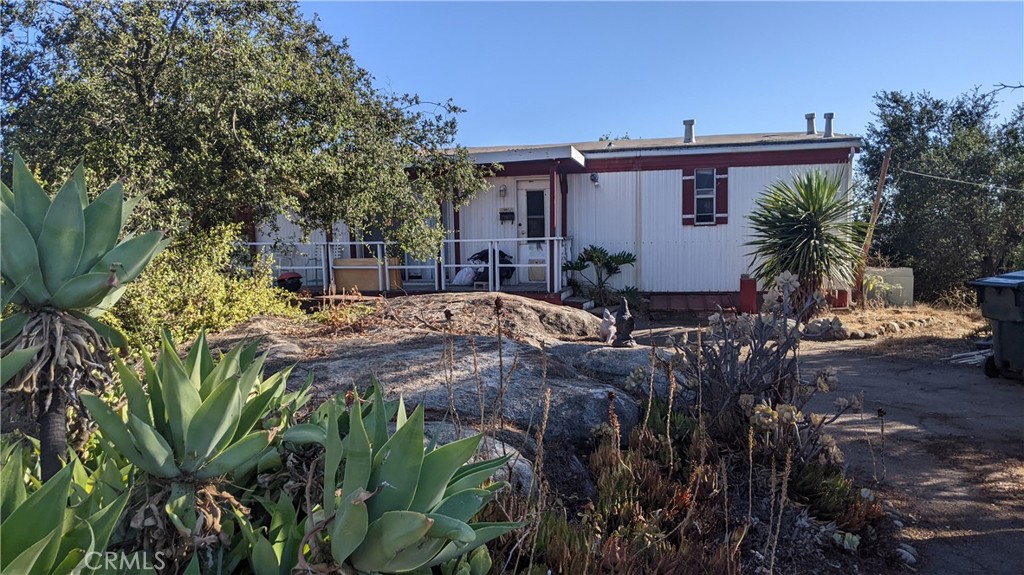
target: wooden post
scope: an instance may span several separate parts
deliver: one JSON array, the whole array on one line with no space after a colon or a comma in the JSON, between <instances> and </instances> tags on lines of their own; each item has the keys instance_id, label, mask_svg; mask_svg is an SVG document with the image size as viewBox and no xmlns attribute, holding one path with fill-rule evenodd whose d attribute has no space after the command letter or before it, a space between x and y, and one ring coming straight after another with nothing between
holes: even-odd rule
<instances>
[{"instance_id":1,"label":"wooden post","mask_svg":"<svg viewBox=\"0 0 1024 575\"><path fill-rule=\"evenodd\" d=\"M865 269L875 227L879 216L881 195L884 189L887 172L891 157L892 149L890 148L885 152L875 196L864 243L861 254L855 273L853 291L854 300L859 301L863 303L866 295L863 290L863 282Z\"/></svg>"}]
</instances>

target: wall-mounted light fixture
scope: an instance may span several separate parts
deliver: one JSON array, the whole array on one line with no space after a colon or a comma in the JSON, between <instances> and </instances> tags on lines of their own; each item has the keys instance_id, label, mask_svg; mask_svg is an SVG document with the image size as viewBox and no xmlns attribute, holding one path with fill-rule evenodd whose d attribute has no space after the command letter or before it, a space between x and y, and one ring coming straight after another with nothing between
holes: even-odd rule
<instances>
[{"instance_id":1,"label":"wall-mounted light fixture","mask_svg":"<svg viewBox=\"0 0 1024 575\"><path fill-rule=\"evenodd\" d=\"M599 183L599 175L596 173L591 173L590 176L590 180L596 187Z\"/></svg>"},{"instance_id":2,"label":"wall-mounted light fixture","mask_svg":"<svg viewBox=\"0 0 1024 575\"><path fill-rule=\"evenodd\" d=\"M506 197L507 193L507 186L503 184L499 186L498 191L498 195L503 198Z\"/></svg>"}]
</instances>

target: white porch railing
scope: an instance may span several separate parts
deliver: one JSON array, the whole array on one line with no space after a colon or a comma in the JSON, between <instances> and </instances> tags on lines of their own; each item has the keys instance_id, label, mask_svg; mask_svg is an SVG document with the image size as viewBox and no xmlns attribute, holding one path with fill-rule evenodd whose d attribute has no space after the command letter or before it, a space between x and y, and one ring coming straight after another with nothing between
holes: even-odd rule
<instances>
[{"instance_id":1,"label":"white porch railing","mask_svg":"<svg viewBox=\"0 0 1024 575\"><path fill-rule=\"evenodd\" d=\"M491 291L502 291L509 288L522 288L542 282L544 292L557 293L563 289L562 263L567 256L564 249L568 247L568 240L561 237L538 238L458 239L446 239L434 260L415 262L401 260L397 263L392 262L392 258L382 257L392 243L381 241L313 243L285 242L249 242L242 245L272 256L275 276L291 271L301 274L305 285L334 288L336 270L376 270L377 283L385 292L399 287L392 284L393 271L403 272L407 276L413 276L409 272L420 271L419 277L432 277L434 281L427 280L405 279L401 288L406 291L428 290L445 291L454 288L452 281L459 270L466 267L487 268L486 290ZM543 270L543 281L520 281L518 271L532 269ZM546 248L532 254L528 262L519 262L520 247L526 245L542 246ZM469 257L484 250L488 255L486 263L468 262ZM338 262L351 258L354 253L366 256L372 263ZM500 280L501 269L515 269L510 280ZM500 252L510 255L513 263L500 263Z\"/></svg>"},{"instance_id":2,"label":"white porch railing","mask_svg":"<svg viewBox=\"0 0 1024 575\"><path fill-rule=\"evenodd\" d=\"M244 242L243 245L262 255L273 255L273 269L275 278L288 271L299 273L302 277L305 285L325 286L324 278L325 262L323 255L324 244L314 243L286 242L265 242Z\"/></svg>"}]
</instances>

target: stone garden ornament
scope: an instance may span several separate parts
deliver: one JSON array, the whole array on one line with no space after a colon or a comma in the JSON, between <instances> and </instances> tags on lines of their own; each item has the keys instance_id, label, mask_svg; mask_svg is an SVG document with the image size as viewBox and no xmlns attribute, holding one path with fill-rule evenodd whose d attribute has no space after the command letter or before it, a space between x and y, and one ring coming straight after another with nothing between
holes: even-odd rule
<instances>
[{"instance_id":1,"label":"stone garden ornament","mask_svg":"<svg viewBox=\"0 0 1024 575\"><path fill-rule=\"evenodd\" d=\"M634 347L636 344L631 335L635 324L635 319L629 309L627 300L624 297L621 303L614 313L615 319L614 341L612 343L612 347Z\"/></svg>"}]
</instances>

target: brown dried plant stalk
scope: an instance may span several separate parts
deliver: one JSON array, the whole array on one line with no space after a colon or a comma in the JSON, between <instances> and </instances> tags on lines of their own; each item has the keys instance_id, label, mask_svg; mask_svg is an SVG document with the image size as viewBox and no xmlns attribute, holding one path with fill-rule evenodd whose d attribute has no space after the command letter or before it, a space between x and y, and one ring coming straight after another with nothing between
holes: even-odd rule
<instances>
[{"instance_id":1,"label":"brown dried plant stalk","mask_svg":"<svg viewBox=\"0 0 1024 575\"><path fill-rule=\"evenodd\" d=\"M772 537L772 523L771 519L775 513L776 489L778 481L777 474L777 460L774 451L772 454L770 472L770 483L769 502L770 506L768 515L769 519L769 532L762 550L762 555L767 556L770 550Z\"/></svg>"},{"instance_id":2,"label":"brown dried plant stalk","mask_svg":"<svg viewBox=\"0 0 1024 575\"><path fill-rule=\"evenodd\" d=\"M792 470L792 449L788 449L786 454L779 501L779 506L774 535L771 548L769 567L769 574L773 573L778 541L780 534L784 510L787 501L789 476ZM771 520L771 515L768 519Z\"/></svg>"},{"instance_id":3,"label":"brown dried plant stalk","mask_svg":"<svg viewBox=\"0 0 1024 575\"><path fill-rule=\"evenodd\" d=\"M483 384L479 369L478 354L473 335L468 335L468 341L472 356L473 368L473 372L477 390L478 396L480 413L478 422L481 428L481 432L485 431L485 396Z\"/></svg>"},{"instance_id":4,"label":"brown dried plant stalk","mask_svg":"<svg viewBox=\"0 0 1024 575\"><path fill-rule=\"evenodd\" d=\"M642 427L647 428L652 408L654 395L654 387L655 371L657 363L657 354L656 356L657 347L654 341L653 330L649 329L649 339L651 343L650 366L648 382L648 398L645 415ZM671 362L669 365L671 371Z\"/></svg>"},{"instance_id":5,"label":"brown dried plant stalk","mask_svg":"<svg viewBox=\"0 0 1024 575\"><path fill-rule=\"evenodd\" d=\"M747 525L749 526L752 522L752 510L753 492L754 488L753 483L753 453L755 441L754 427L751 424L748 428L748 448L747 452L748 464L748 504Z\"/></svg>"},{"instance_id":6,"label":"brown dried plant stalk","mask_svg":"<svg viewBox=\"0 0 1024 575\"><path fill-rule=\"evenodd\" d=\"M527 572L529 573L533 571L536 549L537 537L545 508L546 484L543 477L544 469L544 439L549 419L552 390L548 387L545 392L543 415L540 427L535 436L537 447L535 462L534 479L537 487L536 508L533 510L536 522L533 526L530 544L530 557Z\"/></svg>"}]
</instances>

